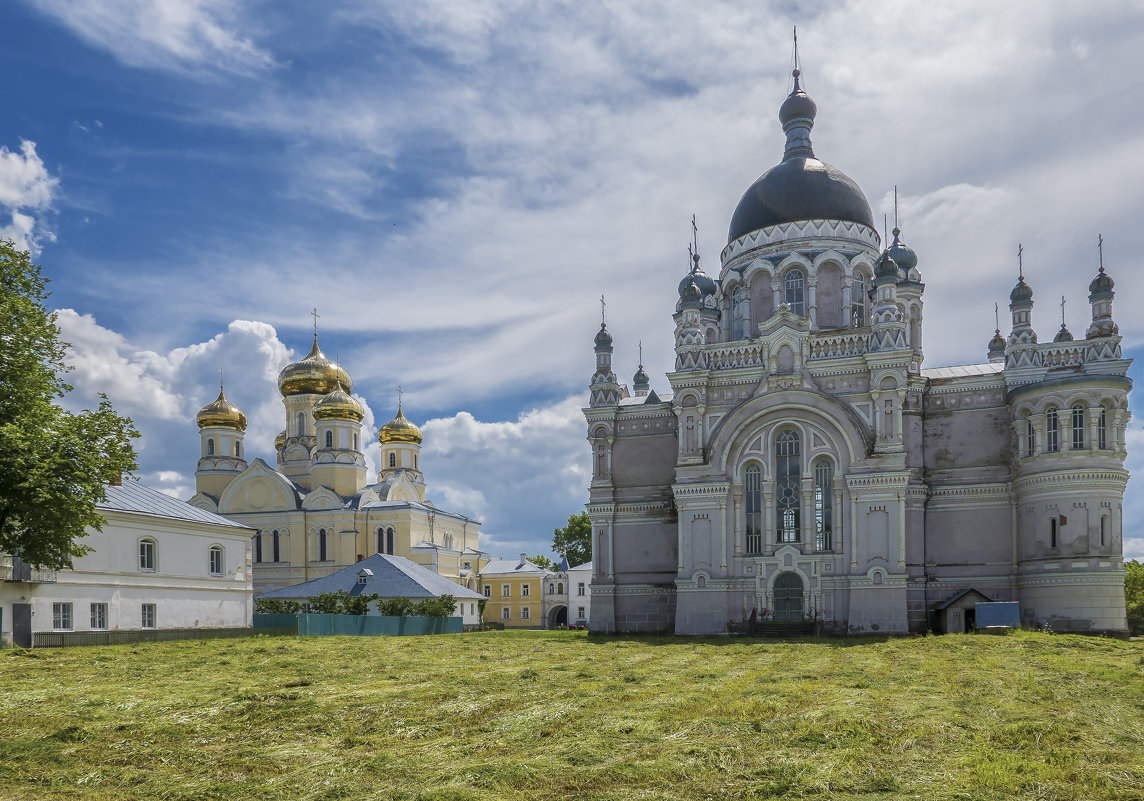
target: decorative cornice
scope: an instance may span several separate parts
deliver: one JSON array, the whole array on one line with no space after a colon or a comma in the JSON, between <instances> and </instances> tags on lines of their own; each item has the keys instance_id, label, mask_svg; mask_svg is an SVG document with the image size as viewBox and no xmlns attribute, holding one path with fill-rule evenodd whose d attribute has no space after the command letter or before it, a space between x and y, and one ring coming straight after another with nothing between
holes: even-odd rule
<instances>
[{"instance_id":1,"label":"decorative cornice","mask_svg":"<svg viewBox=\"0 0 1144 801\"><path fill-rule=\"evenodd\" d=\"M1071 468L1067 470L1049 471L1018 477L1014 482L1014 487L1017 492L1022 494L1047 488L1055 490L1077 487L1110 489L1123 493L1129 477L1128 470L1090 470Z\"/></svg>"},{"instance_id":2,"label":"decorative cornice","mask_svg":"<svg viewBox=\"0 0 1144 801\"><path fill-rule=\"evenodd\" d=\"M846 221L826 220L821 219L792 222L766 227L741 236L727 245L721 253L721 262L724 268L741 255L769 245L784 244L796 239L815 238L839 238L849 240L857 240L876 250L881 248L881 240L875 230L859 223Z\"/></svg>"}]
</instances>

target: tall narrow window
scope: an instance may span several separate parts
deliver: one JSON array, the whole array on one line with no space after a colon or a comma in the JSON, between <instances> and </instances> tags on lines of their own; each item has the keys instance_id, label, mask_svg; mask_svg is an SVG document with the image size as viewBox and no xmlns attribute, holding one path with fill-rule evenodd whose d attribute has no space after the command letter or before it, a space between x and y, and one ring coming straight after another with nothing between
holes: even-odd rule
<instances>
[{"instance_id":1,"label":"tall narrow window","mask_svg":"<svg viewBox=\"0 0 1144 801\"><path fill-rule=\"evenodd\" d=\"M304 436L306 432L306 424L305 412L299 411L296 415L296 436Z\"/></svg>"},{"instance_id":2,"label":"tall narrow window","mask_svg":"<svg viewBox=\"0 0 1144 801\"><path fill-rule=\"evenodd\" d=\"M1103 450L1107 448L1107 409L1101 406L1098 422L1098 447Z\"/></svg>"},{"instance_id":3,"label":"tall narrow window","mask_svg":"<svg viewBox=\"0 0 1144 801\"><path fill-rule=\"evenodd\" d=\"M329 449L333 447L333 431L325 431L325 448Z\"/></svg>"},{"instance_id":4,"label":"tall narrow window","mask_svg":"<svg viewBox=\"0 0 1144 801\"><path fill-rule=\"evenodd\" d=\"M800 509L801 505L800 482L801 475L800 452L800 441L797 431L787 430L779 434L776 440L776 506L778 518L778 542L800 542Z\"/></svg>"},{"instance_id":5,"label":"tall narrow window","mask_svg":"<svg viewBox=\"0 0 1144 801\"><path fill-rule=\"evenodd\" d=\"M419 469L418 464L418 457L415 453L413 456L413 466L414 470Z\"/></svg>"},{"instance_id":6,"label":"tall narrow window","mask_svg":"<svg viewBox=\"0 0 1144 801\"><path fill-rule=\"evenodd\" d=\"M1058 452L1060 448L1059 443L1059 424L1058 411L1056 407L1049 407L1046 412L1046 452L1053 453Z\"/></svg>"},{"instance_id":7,"label":"tall narrow window","mask_svg":"<svg viewBox=\"0 0 1144 801\"><path fill-rule=\"evenodd\" d=\"M733 328L733 335L732 339L737 340L749 338L749 312L748 293L746 287L740 286L734 290L732 297L733 308L732 312Z\"/></svg>"},{"instance_id":8,"label":"tall narrow window","mask_svg":"<svg viewBox=\"0 0 1144 801\"><path fill-rule=\"evenodd\" d=\"M260 531L254 535L253 539L254 563L260 563L263 561L263 551L262 532Z\"/></svg>"},{"instance_id":9,"label":"tall narrow window","mask_svg":"<svg viewBox=\"0 0 1144 801\"><path fill-rule=\"evenodd\" d=\"M752 464L745 471L746 541L746 552L750 554L757 554L762 552L762 508L761 471L759 466Z\"/></svg>"},{"instance_id":10,"label":"tall narrow window","mask_svg":"<svg viewBox=\"0 0 1144 801\"><path fill-rule=\"evenodd\" d=\"M358 451L359 447L359 434L354 432L353 437L353 449Z\"/></svg>"},{"instance_id":11,"label":"tall narrow window","mask_svg":"<svg viewBox=\"0 0 1144 801\"><path fill-rule=\"evenodd\" d=\"M1073 405L1071 411L1071 448L1074 450L1080 450L1084 448L1084 444L1085 434L1084 430L1085 420L1085 413L1084 406L1079 403Z\"/></svg>"},{"instance_id":12,"label":"tall narrow window","mask_svg":"<svg viewBox=\"0 0 1144 801\"><path fill-rule=\"evenodd\" d=\"M157 615L156 612L156 604L152 603L145 603L141 605L141 620L142 628L147 629L152 629L156 628Z\"/></svg>"},{"instance_id":13,"label":"tall narrow window","mask_svg":"<svg viewBox=\"0 0 1144 801\"><path fill-rule=\"evenodd\" d=\"M209 573L214 576L221 576L223 573L223 549L219 546L213 546L209 549L208 556Z\"/></svg>"},{"instance_id":14,"label":"tall narrow window","mask_svg":"<svg viewBox=\"0 0 1144 801\"><path fill-rule=\"evenodd\" d=\"M389 467L394 469L396 466L396 453L391 452L388 459Z\"/></svg>"},{"instance_id":15,"label":"tall narrow window","mask_svg":"<svg viewBox=\"0 0 1144 801\"><path fill-rule=\"evenodd\" d=\"M207 439L207 455L212 457L215 453L215 442L213 438Z\"/></svg>"},{"instance_id":16,"label":"tall narrow window","mask_svg":"<svg viewBox=\"0 0 1144 801\"><path fill-rule=\"evenodd\" d=\"M828 551L832 549L833 475L833 465L829 460L824 458L818 460L815 464L814 476L815 480L815 513L816 535L816 550L823 551Z\"/></svg>"},{"instance_id":17,"label":"tall narrow window","mask_svg":"<svg viewBox=\"0 0 1144 801\"><path fill-rule=\"evenodd\" d=\"M326 529L319 529L318 534L318 561L327 561L328 553L328 541Z\"/></svg>"},{"instance_id":18,"label":"tall narrow window","mask_svg":"<svg viewBox=\"0 0 1144 801\"><path fill-rule=\"evenodd\" d=\"M395 531L393 527L389 527L387 530L387 553L390 555L394 555L395 551Z\"/></svg>"},{"instance_id":19,"label":"tall narrow window","mask_svg":"<svg viewBox=\"0 0 1144 801\"><path fill-rule=\"evenodd\" d=\"M92 603L90 606L90 628L94 630L106 630L108 627L108 603Z\"/></svg>"},{"instance_id":20,"label":"tall narrow window","mask_svg":"<svg viewBox=\"0 0 1144 801\"><path fill-rule=\"evenodd\" d=\"M154 540L148 539L142 539L139 543L139 569L142 571L154 571L156 568L156 544Z\"/></svg>"},{"instance_id":21,"label":"tall narrow window","mask_svg":"<svg viewBox=\"0 0 1144 801\"><path fill-rule=\"evenodd\" d=\"M851 306L851 322L853 327L860 327L866 325L866 287L865 276L860 273L855 273L852 279Z\"/></svg>"},{"instance_id":22,"label":"tall narrow window","mask_svg":"<svg viewBox=\"0 0 1144 801\"><path fill-rule=\"evenodd\" d=\"M241 458L241 442L236 440L234 446L235 444L234 450L234 454L236 458Z\"/></svg>"},{"instance_id":23,"label":"tall narrow window","mask_svg":"<svg viewBox=\"0 0 1144 801\"><path fill-rule=\"evenodd\" d=\"M281 561L280 542L280 533L278 530L274 530L272 534L272 553L273 561L277 562Z\"/></svg>"},{"instance_id":24,"label":"tall narrow window","mask_svg":"<svg viewBox=\"0 0 1144 801\"><path fill-rule=\"evenodd\" d=\"M1052 517L1050 523L1050 543L1049 547L1053 549L1057 548L1058 536L1058 521L1056 517Z\"/></svg>"},{"instance_id":25,"label":"tall narrow window","mask_svg":"<svg viewBox=\"0 0 1144 801\"><path fill-rule=\"evenodd\" d=\"M799 269L791 269L786 275L784 280L785 300L792 312L799 315L805 315L805 274Z\"/></svg>"},{"instance_id":26,"label":"tall narrow window","mask_svg":"<svg viewBox=\"0 0 1144 801\"><path fill-rule=\"evenodd\" d=\"M1108 515L1102 515L1100 519L1100 545L1103 547L1107 545L1107 541Z\"/></svg>"},{"instance_id":27,"label":"tall narrow window","mask_svg":"<svg viewBox=\"0 0 1144 801\"><path fill-rule=\"evenodd\" d=\"M386 553L385 546L385 532L384 527L379 527L376 532L376 553L382 554Z\"/></svg>"},{"instance_id":28,"label":"tall narrow window","mask_svg":"<svg viewBox=\"0 0 1144 801\"><path fill-rule=\"evenodd\" d=\"M1031 457L1034 455L1035 447L1035 435L1033 425L1031 421L1027 421L1026 426L1026 448L1025 453L1026 457Z\"/></svg>"}]
</instances>

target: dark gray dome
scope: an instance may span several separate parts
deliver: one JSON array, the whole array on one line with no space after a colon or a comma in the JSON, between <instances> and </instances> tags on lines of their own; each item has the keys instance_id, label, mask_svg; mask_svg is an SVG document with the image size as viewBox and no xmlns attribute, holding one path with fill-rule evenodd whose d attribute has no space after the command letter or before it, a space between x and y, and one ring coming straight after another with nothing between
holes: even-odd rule
<instances>
[{"instance_id":1,"label":"dark gray dome","mask_svg":"<svg viewBox=\"0 0 1144 801\"><path fill-rule=\"evenodd\" d=\"M1090 298L1090 302L1099 298L1105 298L1112 297L1114 284L1113 280L1104 272L1103 265L1089 286Z\"/></svg>"},{"instance_id":2,"label":"dark gray dome","mask_svg":"<svg viewBox=\"0 0 1144 801\"><path fill-rule=\"evenodd\" d=\"M1027 303L1031 302L1033 295L1031 288L1025 281L1022 274L1010 295L1011 304L1023 303Z\"/></svg>"},{"instance_id":3,"label":"dark gray dome","mask_svg":"<svg viewBox=\"0 0 1144 801\"><path fill-rule=\"evenodd\" d=\"M1006 347L1005 339L1001 335L999 328L993 337L990 341L988 347L988 352L990 356L999 355L1003 355Z\"/></svg>"},{"instance_id":4,"label":"dark gray dome","mask_svg":"<svg viewBox=\"0 0 1144 801\"><path fill-rule=\"evenodd\" d=\"M915 251L911 248L900 241L900 229L896 227L892 230L893 240L888 250L888 252L905 274L908 276L911 270L917 266L918 259Z\"/></svg>"},{"instance_id":5,"label":"dark gray dome","mask_svg":"<svg viewBox=\"0 0 1144 801\"><path fill-rule=\"evenodd\" d=\"M715 295L716 289L716 284L714 280L698 267L697 261L695 266L688 274L683 277L678 286L679 295L683 296L685 290L689 284L694 283L698 288L703 296Z\"/></svg>"},{"instance_id":6,"label":"dark gray dome","mask_svg":"<svg viewBox=\"0 0 1144 801\"><path fill-rule=\"evenodd\" d=\"M824 219L856 222L874 228L872 212L863 192L853 180L836 168L812 157L794 157L785 160L762 175L743 195L732 217L727 241L733 241L743 235L768 226L801 220Z\"/></svg>"},{"instance_id":7,"label":"dark gray dome","mask_svg":"<svg viewBox=\"0 0 1144 801\"><path fill-rule=\"evenodd\" d=\"M600 329L595 338L595 344L596 348L610 348L612 344L613 340L604 323L602 323Z\"/></svg>"},{"instance_id":8,"label":"dark gray dome","mask_svg":"<svg viewBox=\"0 0 1144 801\"><path fill-rule=\"evenodd\" d=\"M1062 323L1062 326L1054 338L1053 342L1068 342L1074 339L1072 335L1068 330L1065 324Z\"/></svg>"}]
</instances>

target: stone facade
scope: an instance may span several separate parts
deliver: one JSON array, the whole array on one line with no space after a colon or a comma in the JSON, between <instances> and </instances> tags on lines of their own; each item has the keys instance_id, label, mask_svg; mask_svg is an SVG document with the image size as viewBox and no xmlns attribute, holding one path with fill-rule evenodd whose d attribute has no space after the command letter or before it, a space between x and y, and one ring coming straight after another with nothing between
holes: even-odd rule
<instances>
[{"instance_id":1,"label":"stone facade","mask_svg":"<svg viewBox=\"0 0 1144 801\"><path fill-rule=\"evenodd\" d=\"M1089 288L1093 319L1084 339L1075 340L1064 326L1052 342L1039 343L1030 323L1032 291L1021 274L1011 296L1012 331L1007 339L996 331L985 364L923 369L923 289L917 256L896 230L884 249L861 190L840 172L814 158L809 136L816 107L797 85L779 112L788 139L784 161L749 188L736 211L716 281L704 274L697 252L680 286L675 315L676 370L667 376L672 391L657 395L640 365L630 394L612 370L613 339L603 323L595 339L596 369L585 414L594 463L588 510L593 522L592 631L715 634L758 625L809 623L833 633L907 633L941 625L940 604L970 589L993 601L1019 601L1023 624L1065 631L1124 633L1122 513L1129 368L1112 315L1113 284L1101 265Z\"/></svg>"}]
</instances>

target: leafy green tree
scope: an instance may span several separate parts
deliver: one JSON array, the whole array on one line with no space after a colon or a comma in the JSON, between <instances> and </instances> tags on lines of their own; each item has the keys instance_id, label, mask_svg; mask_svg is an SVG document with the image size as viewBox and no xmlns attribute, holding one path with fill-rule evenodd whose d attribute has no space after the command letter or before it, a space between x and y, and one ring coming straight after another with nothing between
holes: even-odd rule
<instances>
[{"instance_id":1,"label":"leafy green tree","mask_svg":"<svg viewBox=\"0 0 1144 801\"><path fill-rule=\"evenodd\" d=\"M427 598L415 604L413 614L418 616L433 617L448 617L456 615L456 605L455 598L451 595L448 594L432 598Z\"/></svg>"},{"instance_id":2,"label":"leafy green tree","mask_svg":"<svg viewBox=\"0 0 1144 801\"><path fill-rule=\"evenodd\" d=\"M256 599L254 607L254 612L258 614L296 614L303 611L303 607L302 603L296 600L288 599Z\"/></svg>"},{"instance_id":3,"label":"leafy green tree","mask_svg":"<svg viewBox=\"0 0 1144 801\"><path fill-rule=\"evenodd\" d=\"M546 570L555 571L558 569L558 564L548 557L542 554L538 554L533 556L528 557L528 561Z\"/></svg>"},{"instance_id":4,"label":"leafy green tree","mask_svg":"<svg viewBox=\"0 0 1144 801\"><path fill-rule=\"evenodd\" d=\"M346 592L346 595L342 600L341 614L361 616L368 614L370 603L379 599L378 594L362 594L354 595Z\"/></svg>"},{"instance_id":5,"label":"leafy green tree","mask_svg":"<svg viewBox=\"0 0 1144 801\"><path fill-rule=\"evenodd\" d=\"M343 614L344 606L346 602L350 597L348 592L344 590L337 590L339 591L323 593L308 599L310 612L321 614Z\"/></svg>"},{"instance_id":6,"label":"leafy green tree","mask_svg":"<svg viewBox=\"0 0 1144 801\"><path fill-rule=\"evenodd\" d=\"M567 558L570 565L574 567L592 560L592 528L589 516L586 511L576 515L570 515L566 526L562 528L555 528L553 536L553 550Z\"/></svg>"},{"instance_id":7,"label":"leafy green tree","mask_svg":"<svg viewBox=\"0 0 1144 801\"><path fill-rule=\"evenodd\" d=\"M60 340L56 313L47 309L47 280L25 251L16 250L10 241L0 240L0 552L14 554L32 566L57 569L71 566L73 559L91 550L80 542L89 527L100 530L104 521L96 506L106 499L106 486L138 467L131 440L140 435L129 418L119 416L103 394L96 411L68 412L56 402L73 388L63 380L68 344Z\"/></svg>"},{"instance_id":8,"label":"leafy green tree","mask_svg":"<svg viewBox=\"0 0 1144 801\"><path fill-rule=\"evenodd\" d=\"M1124 564L1125 572L1125 591L1127 618L1130 633L1134 635L1144 634L1144 564L1136 560L1129 560Z\"/></svg>"},{"instance_id":9,"label":"leafy green tree","mask_svg":"<svg viewBox=\"0 0 1144 801\"><path fill-rule=\"evenodd\" d=\"M385 598L378 601L378 609L380 614L386 616L402 617L412 615L413 613L413 605L407 598Z\"/></svg>"}]
</instances>

